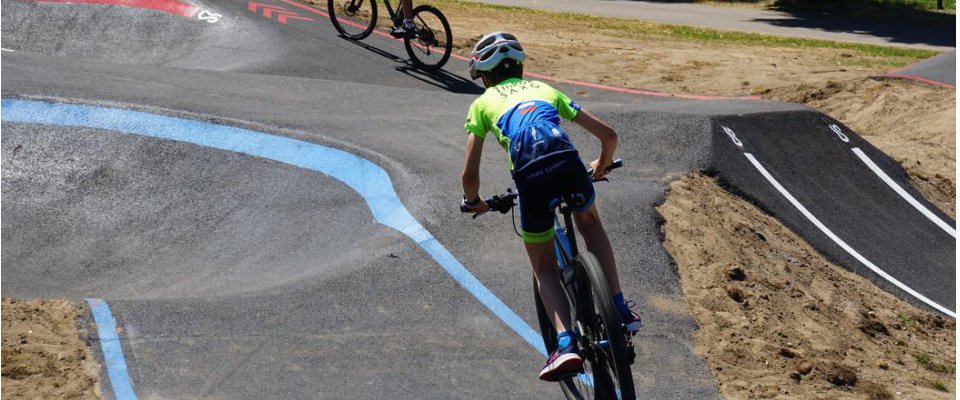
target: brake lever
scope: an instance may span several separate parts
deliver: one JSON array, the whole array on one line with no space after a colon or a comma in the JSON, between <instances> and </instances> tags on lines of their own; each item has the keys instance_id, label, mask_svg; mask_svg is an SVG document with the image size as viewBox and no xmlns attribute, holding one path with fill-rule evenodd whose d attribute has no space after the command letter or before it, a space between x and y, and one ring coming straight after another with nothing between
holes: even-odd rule
<instances>
[{"instance_id":1,"label":"brake lever","mask_svg":"<svg viewBox=\"0 0 960 400\"><path fill-rule=\"evenodd\" d=\"M488 211L484 211L479 213L474 213L472 217L472 219L476 219L477 218L481 215L486 213Z\"/></svg>"}]
</instances>

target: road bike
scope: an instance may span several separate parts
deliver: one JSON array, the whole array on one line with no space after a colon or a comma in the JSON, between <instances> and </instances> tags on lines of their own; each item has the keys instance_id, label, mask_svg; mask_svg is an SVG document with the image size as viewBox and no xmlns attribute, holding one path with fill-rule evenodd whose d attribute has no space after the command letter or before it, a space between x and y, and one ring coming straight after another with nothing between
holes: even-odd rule
<instances>
[{"instance_id":1,"label":"road bike","mask_svg":"<svg viewBox=\"0 0 960 400\"><path fill-rule=\"evenodd\" d=\"M589 252L579 252L571 216L574 209L583 205L586 201L581 194L563 196L550 203L555 215L555 231L554 244L563 287L570 305L571 315L581 355L584 360L584 372L561 379L559 383L567 399L574 400L599 399L635 400L635 390L630 366L635 360L636 356L631 336L627 331L615 305L603 270L595 256ZM537 285L534 278L534 293L541 334L548 354L557 348L557 333L540 297ZM490 210L506 214L516 206L517 193L507 188L507 193L494 196L486 200ZM621 167L623 163L618 158L608 170ZM461 212L469 212L465 206L461 206ZM557 216L557 209L562 217Z\"/></svg>"},{"instance_id":2,"label":"road bike","mask_svg":"<svg viewBox=\"0 0 960 400\"><path fill-rule=\"evenodd\" d=\"M403 38L404 48L416 67L427 70L435 70L440 68L449 60L452 50L452 35L450 26L445 16L435 7L428 5L419 5L413 9L413 21L415 28L412 38ZM378 8L375 0L328 0L328 13L333 26L343 37L354 40L361 40L370 35L377 26ZM393 27L401 26L403 22L402 12L391 5L390 0L384 0L384 4Z\"/></svg>"}]
</instances>

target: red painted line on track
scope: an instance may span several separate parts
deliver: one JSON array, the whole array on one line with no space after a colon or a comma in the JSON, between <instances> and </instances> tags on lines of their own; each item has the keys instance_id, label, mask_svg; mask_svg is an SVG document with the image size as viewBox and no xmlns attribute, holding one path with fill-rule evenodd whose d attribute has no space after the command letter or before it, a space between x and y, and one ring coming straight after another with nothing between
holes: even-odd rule
<instances>
[{"instance_id":1,"label":"red painted line on track","mask_svg":"<svg viewBox=\"0 0 960 400\"><path fill-rule=\"evenodd\" d=\"M24 0L22 1L41 2L68 3L77 3L100 4L115 5L157 10L186 17L192 17L199 9L198 7L175 0Z\"/></svg>"},{"instance_id":2,"label":"red painted line on track","mask_svg":"<svg viewBox=\"0 0 960 400\"><path fill-rule=\"evenodd\" d=\"M758 96L746 96L742 97L676 94L646 90L609 86L600 84L555 78L544 75L528 72L524 74L538 79L571 85L587 87L604 90L639 95L657 97L666 97L701 100L728 100L732 99L747 100L757 100L762 99ZM323 16L329 18L329 14L292 0L280 0L280 1ZM400 42L403 40L394 38L388 34L375 29L373 33L386 38ZM469 61L469 57L453 54L450 57L464 61ZM356 24L350 24L359 27L363 27Z\"/></svg>"},{"instance_id":3,"label":"red painted line on track","mask_svg":"<svg viewBox=\"0 0 960 400\"><path fill-rule=\"evenodd\" d=\"M938 86L949 88L956 89L957 86L946 83L937 81L930 79L917 76L900 74L891 73L887 74L877 76L883 78L896 78L913 80L922 82Z\"/></svg>"},{"instance_id":4,"label":"red painted line on track","mask_svg":"<svg viewBox=\"0 0 960 400\"><path fill-rule=\"evenodd\" d=\"M303 4L298 2L287 0L279 0L288 4L305 10L311 12L321 15L329 19L329 14L325 13L314 8Z\"/></svg>"}]
</instances>

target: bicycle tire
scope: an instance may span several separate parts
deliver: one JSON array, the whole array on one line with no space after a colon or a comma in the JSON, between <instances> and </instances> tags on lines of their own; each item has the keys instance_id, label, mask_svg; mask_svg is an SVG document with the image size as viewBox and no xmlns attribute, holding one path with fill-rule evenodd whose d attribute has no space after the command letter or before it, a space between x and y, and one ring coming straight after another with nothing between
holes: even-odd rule
<instances>
[{"instance_id":1,"label":"bicycle tire","mask_svg":"<svg viewBox=\"0 0 960 400\"><path fill-rule=\"evenodd\" d=\"M446 17L436 8L429 5L420 5L413 10L416 35L414 39L405 39L404 44L407 54L417 67L427 70L438 70L449 60L452 50L452 32ZM435 57L439 52L439 58Z\"/></svg>"},{"instance_id":2,"label":"bicycle tire","mask_svg":"<svg viewBox=\"0 0 960 400\"><path fill-rule=\"evenodd\" d=\"M375 28L378 14L375 0L360 0L360 6L354 10L349 9L346 5L355 5L355 0L328 0L328 11L329 17L333 25L340 35L346 38L354 40L361 40L369 36ZM369 8L363 7L364 4L369 4Z\"/></svg>"},{"instance_id":3,"label":"bicycle tire","mask_svg":"<svg viewBox=\"0 0 960 400\"><path fill-rule=\"evenodd\" d=\"M605 339L609 345L588 352L588 362L593 366L594 382L598 393L604 398L631 400L636 399L635 390L622 320L614 304L604 272L595 256L588 252L582 252L575 258L574 263L577 273L583 272L589 281L589 294L579 289L579 304L590 304L591 310L581 309L581 320L594 318L589 322L590 332L598 343ZM616 379L612 381L603 381L611 377ZM581 321L586 325L588 321ZM590 299L584 298L591 295Z\"/></svg>"},{"instance_id":4,"label":"bicycle tire","mask_svg":"<svg viewBox=\"0 0 960 400\"><path fill-rule=\"evenodd\" d=\"M540 295L536 278L534 275L533 280L533 285L535 301L540 331L547 354L551 354L557 347L557 333L553 325L551 318L547 314ZM590 398L582 395L572 380L576 378L568 378L558 382L565 396L569 400L586 400Z\"/></svg>"}]
</instances>

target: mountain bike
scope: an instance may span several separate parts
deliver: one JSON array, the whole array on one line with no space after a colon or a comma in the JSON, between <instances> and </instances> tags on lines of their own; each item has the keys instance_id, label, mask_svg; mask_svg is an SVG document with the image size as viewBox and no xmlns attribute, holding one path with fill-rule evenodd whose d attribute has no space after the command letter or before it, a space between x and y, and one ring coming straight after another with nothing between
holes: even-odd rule
<instances>
[{"instance_id":1,"label":"mountain bike","mask_svg":"<svg viewBox=\"0 0 960 400\"><path fill-rule=\"evenodd\" d=\"M419 5L413 9L413 17L415 32L412 38L403 38L404 46L415 66L427 70L435 70L440 68L449 60L452 50L452 35L450 26L445 16L435 7L428 5ZM378 8L375 0L328 0L328 13L333 26L343 37L354 40L362 40L371 34L377 25ZM402 12L391 5L390 0L384 0L384 4L393 27L399 27L403 21Z\"/></svg>"},{"instance_id":2,"label":"mountain bike","mask_svg":"<svg viewBox=\"0 0 960 400\"><path fill-rule=\"evenodd\" d=\"M635 399L635 390L630 367L636 357L631 335L627 333L619 313L614 304L604 272L595 256L589 252L578 252L576 237L571 216L574 209L587 202L581 194L563 196L553 201L550 208L556 213L557 209L562 217L556 215L554 244L564 290L570 303L571 317L577 337L577 343L584 361L584 372L560 380L560 386L567 399L574 400L599 399ZM557 348L557 333L539 295L539 289L534 278L534 293L541 334L548 354ZM494 196L486 200L490 211L506 213L514 209L518 195L508 188L507 193ZM619 168L624 164L618 158L609 169ZM468 212L465 206L461 206L461 211Z\"/></svg>"}]
</instances>

